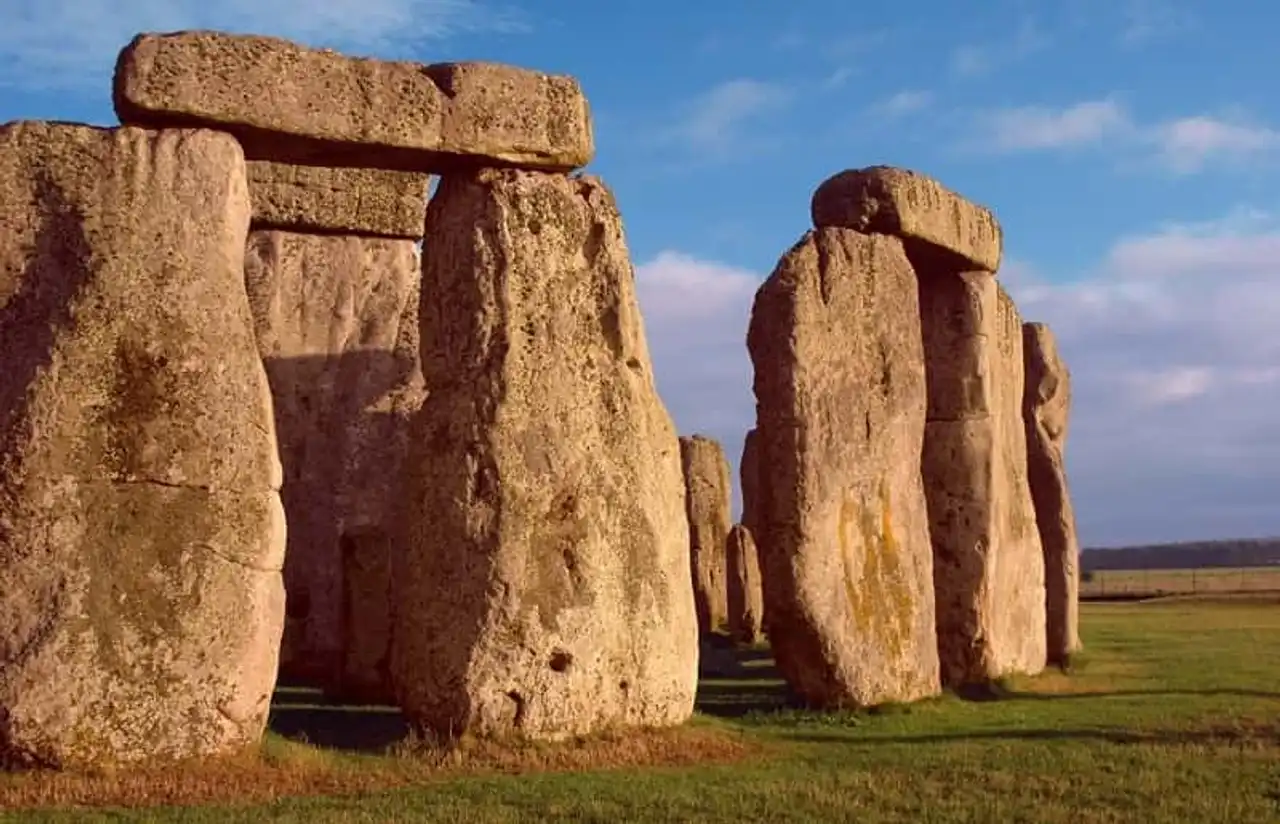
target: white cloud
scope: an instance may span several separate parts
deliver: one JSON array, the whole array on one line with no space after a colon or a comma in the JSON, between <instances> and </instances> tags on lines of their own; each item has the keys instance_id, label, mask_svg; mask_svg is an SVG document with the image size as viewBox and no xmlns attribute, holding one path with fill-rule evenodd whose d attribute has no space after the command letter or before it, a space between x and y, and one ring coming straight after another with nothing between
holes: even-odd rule
<instances>
[{"instance_id":1,"label":"white cloud","mask_svg":"<svg viewBox=\"0 0 1280 824\"><path fill-rule=\"evenodd\" d=\"M883 117L890 118L897 118L923 110L933 102L933 93L922 90L903 90L873 105L873 111Z\"/></svg>"},{"instance_id":2,"label":"white cloud","mask_svg":"<svg viewBox=\"0 0 1280 824\"><path fill-rule=\"evenodd\" d=\"M108 88L116 54L138 32L203 28L280 36L312 45L388 57L404 56L419 41L475 31L525 31L529 23L514 10L471 0L328 0L316 3L299 0L6 0L0 31L0 86L35 89Z\"/></svg>"},{"instance_id":3,"label":"white cloud","mask_svg":"<svg viewBox=\"0 0 1280 824\"><path fill-rule=\"evenodd\" d=\"M1082 102L1062 108L1029 106L996 110L979 114L979 134L976 141L988 151L1003 152L1064 148L1094 144L1130 130L1131 126L1128 114L1120 103L1112 99Z\"/></svg>"},{"instance_id":4,"label":"white cloud","mask_svg":"<svg viewBox=\"0 0 1280 824\"><path fill-rule=\"evenodd\" d=\"M723 82L698 97L687 106L683 119L666 137L683 141L700 150L724 150L741 141L744 136L739 132L742 125L762 115L785 107L792 99L789 90L778 84L746 78L740 78Z\"/></svg>"},{"instance_id":5,"label":"white cloud","mask_svg":"<svg viewBox=\"0 0 1280 824\"><path fill-rule=\"evenodd\" d=\"M1069 449L1069 467L1085 541L1116 542L1280 533L1280 431L1274 411L1280 407L1280 338L1274 334L1275 317L1280 317L1280 220L1258 211L1242 211L1205 224L1173 226L1118 240L1091 273L1069 283L1050 283L1016 262L1002 277L1027 319L1046 321L1054 329L1073 375L1075 400Z\"/></svg>"},{"instance_id":6,"label":"white cloud","mask_svg":"<svg viewBox=\"0 0 1280 824\"><path fill-rule=\"evenodd\" d=\"M745 343L752 301L763 276L756 273L666 250L636 269L637 290L658 387L682 434L702 433L720 440L735 472L745 433L754 423L754 396L752 390L752 370ZM735 501L740 500L735 480Z\"/></svg>"},{"instance_id":7,"label":"white cloud","mask_svg":"<svg viewBox=\"0 0 1280 824\"><path fill-rule=\"evenodd\" d=\"M1137 121L1126 107L1113 96L1059 107L1041 106L1022 106L978 112L974 119L976 129L967 144L976 150L1000 153L1053 150L1104 146L1124 153L1145 156L1165 171L1180 175L1200 172L1207 168L1254 163L1280 153L1280 131L1252 121L1248 116L1235 111L1219 115L1197 115L1144 124Z\"/></svg>"}]
</instances>

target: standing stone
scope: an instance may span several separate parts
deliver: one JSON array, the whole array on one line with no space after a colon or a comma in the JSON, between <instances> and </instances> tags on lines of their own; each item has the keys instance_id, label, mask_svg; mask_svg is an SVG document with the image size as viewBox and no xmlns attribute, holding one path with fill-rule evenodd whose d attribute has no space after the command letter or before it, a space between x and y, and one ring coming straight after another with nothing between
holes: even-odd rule
<instances>
[{"instance_id":1,"label":"standing stone","mask_svg":"<svg viewBox=\"0 0 1280 824\"><path fill-rule=\"evenodd\" d=\"M899 239L836 228L810 232L786 254L755 296L747 343L754 366L760 467L768 467L770 481L761 486L759 550L770 641L781 673L799 697L816 706L870 705L916 699L939 692L929 536L919 465L925 408L925 377L915 279Z\"/></svg>"},{"instance_id":2,"label":"standing stone","mask_svg":"<svg viewBox=\"0 0 1280 824\"><path fill-rule=\"evenodd\" d=\"M742 523L755 538L758 534L757 514L760 506L760 487L761 481L758 454L758 438L756 429L752 428L746 434L740 460L739 469L740 488L742 501Z\"/></svg>"},{"instance_id":3,"label":"standing stone","mask_svg":"<svg viewBox=\"0 0 1280 824\"><path fill-rule=\"evenodd\" d=\"M922 463L934 549L939 651L944 684L956 686L987 681L1016 672L1037 672L1044 667L1044 566L1025 467L1026 443L1021 414L1023 379L1021 331L1016 312L990 273L941 270L917 268L929 390L928 417Z\"/></svg>"},{"instance_id":4,"label":"standing stone","mask_svg":"<svg viewBox=\"0 0 1280 824\"><path fill-rule=\"evenodd\" d=\"M612 195L598 179L504 170L446 176L429 204L423 274L422 363L430 393L414 422L405 514L404 552L396 555L392 671L399 702L412 724L443 735L563 737L611 726L678 724L691 717L695 692L698 646L678 438L654 382L622 226Z\"/></svg>"},{"instance_id":5,"label":"standing stone","mask_svg":"<svg viewBox=\"0 0 1280 824\"><path fill-rule=\"evenodd\" d=\"M731 524L732 494L729 465L718 441L702 436L680 437L681 457L686 489L686 509L689 526L691 565L695 608L700 632L703 636L724 628L728 618L725 548Z\"/></svg>"},{"instance_id":6,"label":"standing stone","mask_svg":"<svg viewBox=\"0 0 1280 824\"><path fill-rule=\"evenodd\" d=\"M589 164L595 149L588 105L577 80L499 64L470 62L427 65L350 57L330 50L309 48L280 38L207 31L138 34L119 54L114 79L114 108L121 122L136 125L201 125L235 134L249 158L338 167L353 166L440 173L461 167L505 164L552 170L569 170Z\"/></svg>"},{"instance_id":7,"label":"standing stone","mask_svg":"<svg viewBox=\"0 0 1280 824\"><path fill-rule=\"evenodd\" d=\"M1066 664L1071 654L1081 648L1078 626L1079 568L1079 548L1072 502L1066 477L1064 459L1071 402L1070 372L1060 356L1055 339L1048 326L1038 323L1027 323L1022 326L1026 382L1023 403L1023 414L1026 431L1028 475L1044 555L1047 652L1049 662L1058 665Z\"/></svg>"},{"instance_id":8,"label":"standing stone","mask_svg":"<svg viewBox=\"0 0 1280 824\"><path fill-rule=\"evenodd\" d=\"M263 731L274 684L284 605L281 577L285 530L271 401L244 291L243 256L250 211L242 150L228 134L190 130L155 132L21 121L0 130L0 492L0 762L68 767L219 755L256 745Z\"/></svg>"},{"instance_id":9,"label":"standing stone","mask_svg":"<svg viewBox=\"0 0 1280 824\"><path fill-rule=\"evenodd\" d=\"M762 638L763 597L756 545L749 530L740 523L731 528L726 543L728 591L729 629L731 637L737 642L743 644L757 644Z\"/></svg>"},{"instance_id":10,"label":"standing stone","mask_svg":"<svg viewBox=\"0 0 1280 824\"><path fill-rule=\"evenodd\" d=\"M245 251L245 278L260 351L272 389L284 476L282 495L290 527L284 571L289 615L282 655L283 673L360 694L387 693L385 668L388 651L390 540L403 460L408 448L408 422L424 395L418 352L419 259L413 241L302 234L275 230L251 232Z\"/></svg>"},{"instance_id":11,"label":"standing stone","mask_svg":"<svg viewBox=\"0 0 1280 824\"><path fill-rule=\"evenodd\" d=\"M1044 667L1044 566L1026 474L1026 440L1021 418L1023 375L1021 331L1016 309L993 278L1001 257L1002 232L993 214L919 173L885 166L841 172L820 185L810 205L815 226L844 226L900 237L918 280L929 410L921 465L928 502L930 532L934 548L934 573L941 672L944 685L981 682L1015 672L1037 672Z\"/></svg>"}]
</instances>

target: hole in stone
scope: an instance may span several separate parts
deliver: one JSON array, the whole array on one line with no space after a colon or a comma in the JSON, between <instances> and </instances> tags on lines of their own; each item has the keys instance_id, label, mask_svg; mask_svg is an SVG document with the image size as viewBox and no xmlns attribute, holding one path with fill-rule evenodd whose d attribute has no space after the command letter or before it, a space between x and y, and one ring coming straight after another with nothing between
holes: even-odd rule
<instances>
[{"instance_id":1,"label":"hole in stone","mask_svg":"<svg viewBox=\"0 0 1280 824\"><path fill-rule=\"evenodd\" d=\"M553 671L561 673L566 672L572 663L573 659L572 655L566 651L562 650L556 650L551 654L549 665Z\"/></svg>"},{"instance_id":2,"label":"hole in stone","mask_svg":"<svg viewBox=\"0 0 1280 824\"><path fill-rule=\"evenodd\" d=\"M620 680L618 685L620 690L625 693L629 691L630 684L628 680L624 679Z\"/></svg>"}]
</instances>

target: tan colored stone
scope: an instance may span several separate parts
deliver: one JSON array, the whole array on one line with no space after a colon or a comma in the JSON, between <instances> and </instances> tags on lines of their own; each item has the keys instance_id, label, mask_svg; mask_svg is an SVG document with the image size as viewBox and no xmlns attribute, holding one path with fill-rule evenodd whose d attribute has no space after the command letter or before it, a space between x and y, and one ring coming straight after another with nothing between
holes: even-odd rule
<instances>
[{"instance_id":1,"label":"tan colored stone","mask_svg":"<svg viewBox=\"0 0 1280 824\"><path fill-rule=\"evenodd\" d=\"M451 63L427 65L349 57L329 50L309 48L280 38L205 31L139 35L120 53L114 81L114 108L122 122L145 126L200 125L231 132L241 141L249 158L328 166L354 166L442 173L466 167L505 165L551 170L569 170L589 164L595 150L588 106L576 79L491 63Z\"/></svg>"},{"instance_id":2,"label":"tan colored stone","mask_svg":"<svg viewBox=\"0 0 1280 824\"><path fill-rule=\"evenodd\" d=\"M728 620L725 546L732 523L732 494L729 465L720 444L711 438L695 435L680 438L680 448L686 491L686 510L689 524L691 565L696 612L700 634L706 634L725 628Z\"/></svg>"},{"instance_id":3,"label":"tan colored stone","mask_svg":"<svg viewBox=\"0 0 1280 824\"><path fill-rule=\"evenodd\" d=\"M1021 324L1012 303L989 273L917 268L925 356L930 396L922 463L933 547L939 654L943 684L951 686L986 682L1009 674L1039 672L1045 664L1044 566L1026 472L1026 440L1021 418L1023 383Z\"/></svg>"},{"instance_id":4,"label":"tan colored stone","mask_svg":"<svg viewBox=\"0 0 1280 824\"><path fill-rule=\"evenodd\" d=\"M726 541L729 626L730 636L740 644L756 644L762 640L763 614L763 594L756 545L749 530L741 524L736 524L731 529Z\"/></svg>"},{"instance_id":5,"label":"tan colored stone","mask_svg":"<svg viewBox=\"0 0 1280 824\"><path fill-rule=\"evenodd\" d=\"M289 522L289 540L284 572L289 614L281 667L288 676L316 679L339 691L345 683L358 693L382 690L388 650L387 577L376 583L379 570L388 570L395 503L399 495L400 467L408 448L408 421L425 396L418 352L419 259L413 241L313 235L272 230L251 232L245 248L245 278L259 349L271 384L285 480L282 495ZM354 579L344 583L344 571L351 571Z\"/></svg>"},{"instance_id":6,"label":"tan colored stone","mask_svg":"<svg viewBox=\"0 0 1280 824\"><path fill-rule=\"evenodd\" d=\"M919 462L925 415L925 376L914 274L899 239L838 228L810 232L786 254L755 296L747 343L754 366L760 467L768 467L769 482L761 485L759 551L769 635L779 669L794 691L810 704L827 707L913 700L939 692L934 623L931 555Z\"/></svg>"},{"instance_id":7,"label":"tan colored stone","mask_svg":"<svg viewBox=\"0 0 1280 824\"><path fill-rule=\"evenodd\" d=\"M758 438L756 429L752 428L746 433L739 464L739 476L742 507L742 524L751 532L754 540L757 530L757 513L759 508L761 479L758 458Z\"/></svg>"},{"instance_id":8,"label":"tan colored stone","mask_svg":"<svg viewBox=\"0 0 1280 824\"><path fill-rule=\"evenodd\" d=\"M253 208L252 223L253 228L278 228L300 231L338 232L348 234L416 239L421 238L430 176L424 174L360 168L330 168L250 160L247 164L249 188Z\"/></svg>"},{"instance_id":9,"label":"tan colored stone","mask_svg":"<svg viewBox=\"0 0 1280 824\"><path fill-rule=\"evenodd\" d=\"M1079 608L1079 547L1073 506L1066 476L1064 459L1071 402L1071 380L1069 370L1060 355L1053 333L1045 324L1027 323L1022 326L1026 383L1024 392L1023 415L1026 432L1028 475L1044 555L1047 646L1048 662L1058 665L1066 664L1071 654L1082 648L1078 626Z\"/></svg>"},{"instance_id":10,"label":"tan colored stone","mask_svg":"<svg viewBox=\"0 0 1280 824\"><path fill-rule=\"evenodd\" d=\"M883 233L902 238L915 262L917 250L944 259L955 269L978 269L994 272L998 270L1002 252L1002 231L991 211L961 197L928 176L909 170L886 166L842 171L825 181L816 189L811 202L811 215L815 227L844 227L863 232Z\"/></svg>"},{"instance_id":11,"label":"tan colored stone","mask_svg":"<svg viewBox=\"0 0 1280 824\"><path fill-rule=\"evenodd\" d=\"M242 151L230 136L204 130L154 132L20 121L0 128L0 337L4 351L0 385L0 761L66 767L211 756L255 746L263 731L274 683L284 604L280 575L286 529L279 498L280 474L267 380L256 351L243 281L243 250L250 212Z\"/></svg>"},{"instance_id":12,"label":"tan colored stone","mask_svg":"<svg viewBox=\"0 0 1280 824\"><path fill-rule=\"evenodd\" d=\"M440 734L566 736L611 726L676 724L690 718L696 685L698 635L690 579L689 539L677 434L655 387L622 226L613 197L597 178L488 170L445 178L429 203L422 289L435 299L423 304L423 370L431 391L415 421L407 489L405 552L396 556L392 672L400 704L411 722Z\"/></svg>"}]
</instances>

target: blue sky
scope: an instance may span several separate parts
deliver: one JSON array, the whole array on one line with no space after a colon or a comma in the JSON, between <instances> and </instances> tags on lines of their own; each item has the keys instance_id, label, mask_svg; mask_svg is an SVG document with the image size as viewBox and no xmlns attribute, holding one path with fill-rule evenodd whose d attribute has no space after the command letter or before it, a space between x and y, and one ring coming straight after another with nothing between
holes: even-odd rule
<instances>
[{"instance_id":1,"label":"blue sky","mask_svg":"<svg viewBox=\"0 0 1280 824\"><path fill-rule=\"evenodd\" d=\"M846 168L885 163L915 168L995 210L1006 231L1004 279L1027 319L1047 321L1056 331L1077 383L1069 463L1083 541L1088 545L1280 534L1280 99L1274 90L1280 5L1254 0L1084 0L903 3L713 1L487 3L450 0L7 0L0 36L0 121L33 117L111 124L110 75L116 53L136 31L203 27L273 34L358 54L432 62L459 59L494 60L578 76L592 103L598 154L590 169L611 184L622 208L660 389L682 430L720 437L735 465L753 410L744 337L752 293L779 257L808 227L808 196L825 177Z\"/></svg>"}]
</instances>

